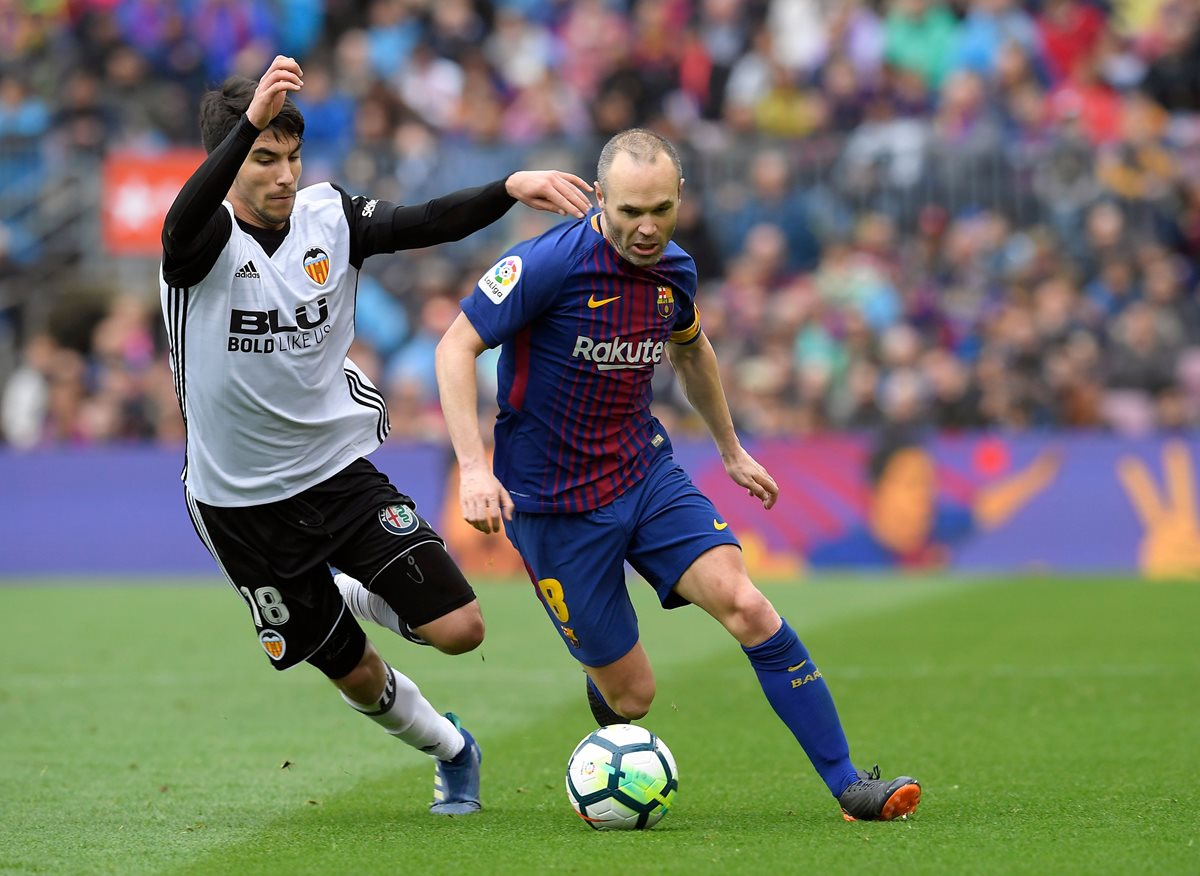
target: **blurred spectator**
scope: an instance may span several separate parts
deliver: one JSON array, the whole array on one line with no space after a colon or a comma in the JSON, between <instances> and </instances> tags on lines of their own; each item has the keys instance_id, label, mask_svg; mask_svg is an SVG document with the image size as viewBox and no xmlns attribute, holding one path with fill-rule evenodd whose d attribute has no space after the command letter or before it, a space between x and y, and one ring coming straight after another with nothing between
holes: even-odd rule
<instances>
[{"instance_id":1,"label":"blurred spectator","mask_svg":"<svg viewBox=\"0 0 1200 876\"><path fill-rule=\"evenodd\" d=\"M280 19L267 0L196 0L190 6L187 28L204 52L206 73L211 81L220 81L234 71L234 61L239 52L253 44L275 46L276 24Z\"/></svg>"},{"instance_id":2,"label":"blurred spectator","mask_svg":"<svg viewBox=\"0 0 1200 876\"><path fill-rule=\"evenodd\" d=\"M430 402L436 400L437 388L433 352L442 336L458 314L458 299L441 291L449 276L448 271L445 276L427 279L424 292L427 296L420 308L419 321L414 331L394 356L385 363L384 380L390 392L411 392L414 397Z\"/></svg>"},{"instance_id":3,"label":"blurred spectator","mask_svg":"<svg viewBox=\"0 0 1200 876\"><path fill-rule=\"evenodd\" d=\"M555 41L547 28L526 18L519 9L502 8L497 11L495 28L483 44L486 57L501 79L516 89L524 89L544 81L557 59Z\"/></svg>"},{"instance_id":4,"label":"blurred spectator","mask_svg":"<svg viewBox=\"0 0 1200 876\"><path fill-rule=\"evenodd\" d=\"M304 90L295 96L296 105L304 115L305 123L303 150L306 172L315 180L333 176L351 145L355 107L353 99L339 89L326 65L316 60L304 65Z\"/></svg>"},{"instance_id":5,"label":"blurred spectator","mask_svg":"<svg viewBox=\"0 0 1200 876\"><path fill-rule=\"evenodd\" d=\"M426 42L420 42L413 49L408 62L394 77L397 92L404 102L426 122L436 129L446 129L455 118L459 100L463 92L464 78L462 67L451 59L438 56Z\"/></svg>"},{"instance_id":6,"label":"blurred spectator","mask_svg":"<svg viewBox=\"0 0 1200 876\"><path fill-rule=\"evenodd\" d=\"M704 199L701 194L690 190L685 192L679 208L677 226L673 238L677 244L687 252L693 255L700 284L720 279L724 272L724 260L709 219L703 208Z\"/></svg>"},{"instance_id":7,"label":"blurred spectator","mask_svg":"<svg viewBox=\"0 0 1200 876\"><path fill-rule=\"evenodd\" d=\"M926 166L926 152L930 137L929 123L921 119L899 117L892 102L886 94L880 93L871 97L866 106L864 121L849 135L838 161L837 177L839 185L856 206L877 205L884 191L903 199L922 181Z\"/></svg>"},{"instance_id":8,"label":"blurred spectator","mask_svg":"<svg viewBox=\"0 0 1200 876\"><path fill-rule=\"evenodd\" d=\"M783 64L776 62L770 68L768 87L755 103L753 109L756 129L769 137L794 138L803 137L824 124L824 105L815 94L800 86L795 76Z\"/></svg>"},{"instance_id":9,"label":"blurred spectator","mask_svg":"<svg viewBox=\"0 0 1200 876\"><path fill-rule=\"evenodd\" d=\"M151 150L169 143L183 142L190 134L195 122L183 114L188 105L187 96L182 87L154 76L144 56L129 46L119 46L109 55L106 72L105 100L114 115L115 141L123 146Z\"/></svg>"},{"instance_id":10,"label":"blurred spectator","mask_svg":"<svg viewBox=\"0 0 1200 876\"><path fill-rule=\"evenodd\" d=\"M1112 254L1103 260L1097 273L1084 289L1086 297L1099 314L1094 327L1115 317L1138 297L1135 270L1128 257Z\"/></svg>"},{"instance_id":11,"label":"blurred spectator","mask_svg":"<svg viewBox=\"0 0 1200 876\"><path fill-rule=\"evenodd\" d=\"M937 348L924 354L921 360L921 368L930 393L930 421L935 427L945 430L961 430L977 428L985 425L979 409L979 393L971 381L971 376L966 364L945 349Z\"/></svg>"},{"instance_id":12,"label":"blurred spectator","mask_svg":"<svg viewBox=\"0 0 1200 876\"><path fill-rule=\"evenodd\" d=\"M1186 0L1168 0L1159 7L1159 17L1148 48L1155 56L1149 66L1142 86L1150 97L1166 109L1173 112L1187 111L1200 113L1200 11L1195 4Z\"/></svg>"},{"instance_id":13,"label":"blurred spectator","mask_svg":"<svg viewBox=\"0 0 1200 876\"><path fill-rule=\"evenodd\" d=\"M749 38L749 22L745 5L737 0L701 0L700 19L695 30L696 53L693 57L701 59L693 62L704 66L706 70L701 87L694 87L693 91L699 103L704 119L718 119L724 102L730 75ZM693 77L684 76L685 82Z\"/></svg>"},{"instance_id":14,"label":"blurred spectator","mask_svg":"<svg viewBox=\"0 0 1200 876\"><path fill-rule=\"evenodd\" d=\"M745 193L743 203L731 213L725 224L726 243L725 250L728 255L743 249L750 230L758 225L769 224L781 229L786 239L786 257L788 270L805 270L814 266L819 258L820 245L814 233L803 193L793 184L786 156L779 150L769 149L761 152L753 158L749 176L750 189Z\"/></svg>"},{"instance_id":15,"label":"blurred spectator","mask_svg":"<svg viewBox=\"0 0 1200 876\"><path fill-rule=\"evenodd\" d=\"M1103 13L1094 5L1083 0L1044 0L1037 21L1049 73L1053 81L1059 82L1073 75L1080 63L1089 63L1107 25Z\"/></svg>"},{"instance_id":16,"label":"blurred spectator","mask_svg":"<svg viewBox=\"0 0 1200 876\"><path fill-rule=\"evenodd\" d=\"M826 57L843 56L850 62L858 79L871 88L877 83L885 51L886 39L884 27L871 2L867 0L846 0L828 6Z\"/></svg>"},{"instance_id":17,"label":"blurred spectator","mask_svg":"<svg viewBox=\"0 0 1200 876\"><path fill-rule=\"evenodd\" d=\"M1131 95L1122 100L1119 138L1108 148L1099 153L1096 165L1096 177L1114 195L1126 202L1140 201L1165 211L1169 208L1167 201L1173 193L1173 186L1177 171L1172 153L1165 140L1167 115L1161 107L1138 95Z\"/></svg>"},{"instance_id":18,"label":"blurred spectator","mask_svg":"<svg viewBox=\"0 0 1200 876\"><path fill-rule=\"evenodd\" d=\"M823 96L825 122L831 130L841 132L850 131L857 127L864 118L867 99L867 94L860 81L858 71L846 56L837 55L830 58L824 66L821 76L821 91Z\"/></svg>"},{"instance_id":19,"label":"blurred spectator","mask_svg":"<svg viewBox=\"0 0 1200 876\"><path fill-rule=\"evenodd\" d=\"M0 433L6 442L19 449L33 448L43 440L48 409L50 384L54 369L58 347L48 334L35 334L26 341L18 367L8 378L0 395Z\"/></svg>"},{"instance_id":20,"label":"blurred spectator","mask_svg":"<svg viewBox=\"0 0 1200 876\"><path fill-rule=\"evenodd\" d=\"M953 190L969 190L972 182L998 176L997 158L1001 141L1001 132L998 120L987 102L983 81L973 72L961 71L949 75L944 82L938 109L933 119L930 149L931 165L938 183ZM973 206L987 206L977 201Z\"/></svg>"},{"instance_id":21,"label":"blurred spectator","mask_svg":"<svg viewBox=\"0 0 1200 876\"><path fill-rule=\"evenodd\" d=\"M1120 100L1110 85L1101 79L1095 58L1085 57L1075 62L1069 75L1060 81L1057 87L1050 93L1050 106L1055 119L1062 123L1077 124L1080 131L1092 145L1111 143L1119 134L1120 114Z\"/></svg>"},{"instance_id":22,"label":"blurred spectator","mask_svg":"<svg viewBox=\"0 0 1200 876\"><path fill-rule=\"evenodd\" d=\"M425 35L429 46L435 54L462 63L467 55L473 52L482 44L487 33L486 25L472 0L439 0L428 5L429 24Z\"/></svg>"},{"instance_id":23,"label":"blurred spectator","mask_svg":"<svg viewBox=\"0 0 1200 876\"><path fill-rule=\"evenodd\" d=\"M577 94L564 86L557 76L547 69L540 78L521 88L503 114L503 136L514 144L529 145L563 139L574 141L582 140L591 130L586 106Z\"/></svg>"},{"instance_id":24,"label":"blurred spectator","mask_svg":"<svg viewBox=\"0 0 1200 876\"><path fill-rule=\"evenodd\" d=\"M14 74L0 73L0 193L11 196L23 193L31 194L38 191L44 180L44 157L42 151L42 141L50 127L51 118L45 102L30 93L24 83Z\"/></svg>"},{"instance_id":25,"label":"blurred spectator","mask_svg":"<svg viewBox=\"0 0 1200 876\"><path fill-rule=\"evenodd\" d=\"M1132 305L1117 320L1113 335L1113 346L1107 357L1107 384L1110 389L1136 392L1152 398L1173 384L1177 350L1181 339L1178 321L1163 314L1147 303L1138 302Z\"/></svg>"},{"instance_id":26,"label":"blurred spectator","mask_svg":"<svg viewBox=\"0 0 1200 876\"><path fill-rule=\"evenodd\" d=\"M53 134L60 142L68 158L100 159L107 150L117 133L119 121L113 109L101 93L102 80L94 73L81 68L67 76L62 104L53 117Z\"/></svg>"},{"instance_id":27,"label":"blurred spectator","mask_svg":"<svg viewBox=\"0 0 1200 876\"><path fill-rule=\"evenodd\" d=\"M997 69L1003 52L1012 49L1028 57L1036 56L1041 50L1041 38L1034 20L1016 0L978 0L970 5L961 27L951 63L952 68L969 70L982 76L992 75Z\"/></svg>"},{"instance_id":28,"label":"blurred spectator","mask_svg":"<svg viewBox=\"0 0 1200 876\"><path fill-rule=\"evenodd\" d=\"M405 0L371 0L368 11L368 27L365 34L366 42L366 56L375 75L381 79L390 80L397 76L407 64L413 51L422 38L421 27L415 12L415 6Z\"/></svg>"},{"instance_id":29,"label":"blurred spectator","mask_svg":"<svg viewBox=\"0 0 1200 876\"><path fill-rule=\"evenodd\" d=\"M749 49L732 64L725 91L725 104L724 121L733 131L740 132L752 130L754 125L754 108L771 87L773 56L773 38L769 29L761 27L753 31Z\"/></svg>"},{"instance_id":30,"label":"blurred spectator","mask_svg":"<svg viewBox=\"0 0 1200 876\"><path fill-rule=\"evenodd\" d=\"M885 22L885 60L899 69L914 72L931 88L938 88L953 59L953 53L959 38L959 23L949 9L939 0L893 0Z\"/></svg>"},{"instance_id":31,"label":"blurred spectator","mask_svg":"<svg viewBox=\"0 0 1200 876\"><path fill-rule=\"evenodd\" d=\"M277 32L279 53L293 57L306 57L319 40L324 22L324 9L327 0L277 0Z\"/></svg>"}]
</instances>

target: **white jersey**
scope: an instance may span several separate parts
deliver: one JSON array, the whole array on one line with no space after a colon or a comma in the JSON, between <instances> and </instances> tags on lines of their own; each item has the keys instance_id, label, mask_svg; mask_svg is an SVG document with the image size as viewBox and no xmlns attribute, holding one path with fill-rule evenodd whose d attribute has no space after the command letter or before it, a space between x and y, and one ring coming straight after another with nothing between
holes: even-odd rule
<instances>
[{"instance_id":1,"label":"white jersey","mask_svg":"<svg viewBox=\"0 0 1200 876\"><path fill-rule=\"evenodd\" d=\"M390 428L383 396L347 356L354 334L355 297L358 271L350 262L350 230L341 193L324 182L298 191L287 237L269 258L258 242L234 222L230 237L205 279L188 288L170 287L160 272L160 290L175 385L186 424L187 442L183 478L190 494L203 503L218 506L248 506L289 498L329 477L380 446Z\"/></svg>"}]
</instances>

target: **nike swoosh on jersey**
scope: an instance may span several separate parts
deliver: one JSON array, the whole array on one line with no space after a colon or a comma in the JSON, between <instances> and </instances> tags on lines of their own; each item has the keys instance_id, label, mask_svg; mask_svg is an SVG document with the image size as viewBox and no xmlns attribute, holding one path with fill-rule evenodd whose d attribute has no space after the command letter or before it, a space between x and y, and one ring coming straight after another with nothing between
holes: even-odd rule
<instances>
[{"instance_id":1,"label":"nike swoosh on jersey","mask_svg":"<svg viewBox=\"0 0 1200 876\"><path fill-rule=\"evenodd\" d=\"M786 671L790 673L799 670L807 664L808 660L809 659L805 659L799 664L792 666L788 666Z\"/></svg>"},{"instance_id":2,"label":"nike swoosh on jersey","mask_svg":"<svg viewBox=\"0 0 1200 876\"><path fill-rule=\"evenodd\" d=\"M616 296L597 300L593 294L588 298L587 306L591 309L602 307L619 299L622 296Z\"/></svg>"},{"instance_id":3,"label":"nike swoosh on jersey","mask_svg":"<svg viewBox=\"0 0 1200 876\"><path fill-rule=\"evenodd\" d=\"M714 530L721 531L727 528L728 524L727 522L718 522L715 518L713 521Z\"/></svg>"}]
</instances>

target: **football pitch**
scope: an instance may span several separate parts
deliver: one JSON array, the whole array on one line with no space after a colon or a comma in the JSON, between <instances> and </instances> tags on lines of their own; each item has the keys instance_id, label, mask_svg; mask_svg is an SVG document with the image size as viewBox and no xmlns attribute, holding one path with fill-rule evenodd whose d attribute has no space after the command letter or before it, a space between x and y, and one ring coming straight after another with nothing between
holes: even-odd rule
<instances>
[{"instance_id":1,"label":"football pitch","mask_svg":"<svg viewBox=\"0 0 1200 876\"><path fill-rule=\"evenodd\" d=\"M575 816L565 796L562 771L574 744L593 728L580 675L535 601L528 583L479 585L489 636L479 651L452 658L369 629L386 658L417 681L436 708L458 712L482 745L484 812L464 819L431 817L432 764L348 709L315 669L275 674L255 640L245 607L227 585L214 579L170 582L0 581L0 873L366 874L865 873L1200 873L1200 587L1106 579L957 580L909 577L874 581L832 578L763 588L800 634L830 682L859 765L918 776L925 790L921 807L909 822L847 824L793 739L771 711L743 654L717 624L694 608L663 613L640 581L633 584L647 650L657 669L658 699L644 724L667 741L680 767L680 793L670 814L645 833L595 833Z\"/></svg>"}]
</instances>

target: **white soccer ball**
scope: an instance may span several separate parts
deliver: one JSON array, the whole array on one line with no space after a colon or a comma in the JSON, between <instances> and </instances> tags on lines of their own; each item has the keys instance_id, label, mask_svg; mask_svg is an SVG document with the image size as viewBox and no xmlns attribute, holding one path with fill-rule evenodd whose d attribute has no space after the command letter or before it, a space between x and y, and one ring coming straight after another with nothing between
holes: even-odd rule
<instances>
[{"instance_id":1,"label":"white soccer ball","mask_svg":"<svg viewBox=\"0 0 1200 876\"><path fill-rule=\"evenodd\" d=\"M635 830L648 829L660 821L674 803L678 787L678 773L673 755L661 739L643 727L629 724L615 724L593 731L577 745L568 762L565 781L568 799L578 815L593 828L599 830Z\"/></svg>"}]
</instances>

